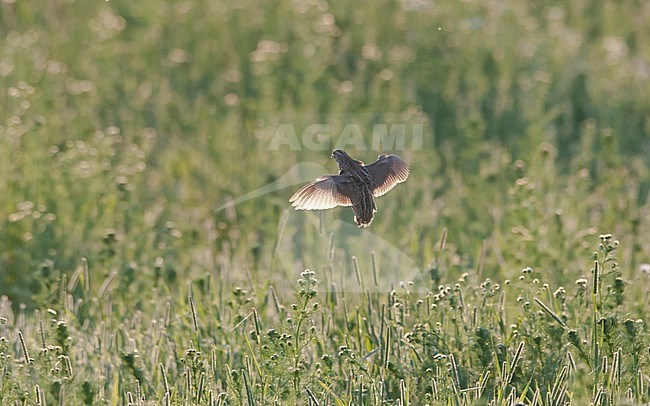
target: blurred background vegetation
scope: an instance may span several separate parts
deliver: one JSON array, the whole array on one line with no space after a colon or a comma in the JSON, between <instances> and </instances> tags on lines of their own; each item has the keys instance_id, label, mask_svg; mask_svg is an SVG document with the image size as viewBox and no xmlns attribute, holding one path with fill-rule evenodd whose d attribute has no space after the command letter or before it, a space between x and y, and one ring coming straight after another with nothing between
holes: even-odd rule
<instances>
[{"instance_id":1,"label":"blurred background vegetation","mask_svg":"<svg viewBox=\"0 0 650 406\"><path fill-rule=\"evenodd\" d=\"M432 259L434 243L446 227L459 272L479 266L486 275L505 275L533 263L562 278L590 251L585 241L602 231L614 231L625 243L623 262L631 277L650 252L648 202L650 141L650 7L647 2L588 1L554 2L485 1L437 2L422 0L385 1L362 4L334 1L229 2L217 1L47 1L3 1L0 5L0 106L0 292L21 303L48 297L48 279L74 269L85 256L99 281L115 270L125 295L139 295L143 289L203 275L226 263L261 269L270 268L281 215L287 210L292 187L242 203L233 210L214 211L229 200L274 181L300 161L320 162L335 170L328 151L268 149L269 139L260 128L260 120L277 115L335 117L365 126L392 120L424 123L424 149L399 151L412 165L412 176L399 192L383 198L372 231L392 243L425 269ZM367 163L382 151L349 151ZM350 222L350 212L341 209L330 215Z\"/></svg>"}]
</instances>

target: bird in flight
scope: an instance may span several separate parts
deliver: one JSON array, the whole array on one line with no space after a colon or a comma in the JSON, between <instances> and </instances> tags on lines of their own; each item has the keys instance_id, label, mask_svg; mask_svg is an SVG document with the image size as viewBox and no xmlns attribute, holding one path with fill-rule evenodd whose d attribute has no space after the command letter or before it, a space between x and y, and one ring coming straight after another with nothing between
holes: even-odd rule
<instances>
[{"instance_id":1,"label":"bird in flight","mask_svg":"<svg viewBox=\"0 0 650 406\"><path fill-rule=\"evenodd\" d=\"M376 161L368 165L351 157L348 153L340 149L335 149L331 156L338 162L339 174L322 176L298 190L290 199L293 207L297 210L323 210L341 206L351 206L354 213L356 225L361 228L369 226L377 209L374 199L385 194L399 183L406 181L410 173L410 169L404 160L397 155L391 154L381 154Z\"/></svg>"}]
</instances>

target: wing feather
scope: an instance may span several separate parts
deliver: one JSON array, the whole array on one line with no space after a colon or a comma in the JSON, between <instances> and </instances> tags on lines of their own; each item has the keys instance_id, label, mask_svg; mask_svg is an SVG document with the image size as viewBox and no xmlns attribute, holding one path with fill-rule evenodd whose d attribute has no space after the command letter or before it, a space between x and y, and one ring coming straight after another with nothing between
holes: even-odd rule
<instances>
[{"instance_id":1,"label":"wing feather","mask_svg":"<svg viewBox=\"0 0 650 406\"><path fill-rule=\"evenodd\" d=\"M391 154L390 155L382 154L372 163L366 166L373 180L373 196L378 197L384 195L398 184L406 181L410 173L410 169L404 160L397 155Z\"/></svg>"},{"instance_id":2,"label":"wing feather","mask_svg":"<svg viewBox=\"0 0 650 406\"><path fill-rule=\"evenodd\" d=\"M326 175L318 178L313 182L306 185L296 192L290 199L293 207L297 210L323 210L333 208L339 206L352 206L351 199L341 192L347 180L342 176L334 175Z\"/></svg>"}]
</instances>

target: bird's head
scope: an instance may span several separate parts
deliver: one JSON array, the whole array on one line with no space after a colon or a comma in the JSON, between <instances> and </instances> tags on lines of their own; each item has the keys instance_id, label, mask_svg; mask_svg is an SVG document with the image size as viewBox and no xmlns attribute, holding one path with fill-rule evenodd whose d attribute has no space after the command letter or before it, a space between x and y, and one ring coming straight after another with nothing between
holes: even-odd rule
<instances>
[{"instance_id":1,"label":"bird's head","mask_svg":"<svg viewBox=\"0 0 650 406\"><path fill-rule=\"evenodd\" d=\"M350 170L356 166L363 163L354 159L345 151L341 149L335 149L332 153L331 157L337 161L338 165L340 171L345 170Z\"/></svg>"},{"instance_id":2,"label":"bird's head","mask_svg":"<svg viewBox=\"0 0 650 406\"><path fill-rule=\"evenodd\" d=\"M340 158L344 157L348 157L349 159L349 156L344 150L340 149L336 149L332 152L331 157L333 158L337 160L337 162Z\"/></svg>"}]
</instances>

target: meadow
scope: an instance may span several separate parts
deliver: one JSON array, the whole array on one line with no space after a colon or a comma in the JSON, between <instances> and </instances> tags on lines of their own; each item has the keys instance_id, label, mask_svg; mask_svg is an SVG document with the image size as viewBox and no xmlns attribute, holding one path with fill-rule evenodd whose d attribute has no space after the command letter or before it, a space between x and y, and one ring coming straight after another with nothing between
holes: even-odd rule
<instances>
[{"instance_id":1,"label":"meadow","mask_svg":"<svg viewBox=\"0 0 650 406\"><path fill-rule=\"evenodd\" d=\"M1 0L0 13L0 405L587 405L633 405L650 403L650 331L648 327L650 261L650 2L587 0L565 2L385 0L356 4L338 0L226 1L149 1ZM337 146L368 163L384 152L396 152L411 165L411 178L377 201L379 209L370 229L355 229L350 208L301 213L291 209L288 199L304 182L337 169L329 153Z\"/></svg>"}]
</instances>

